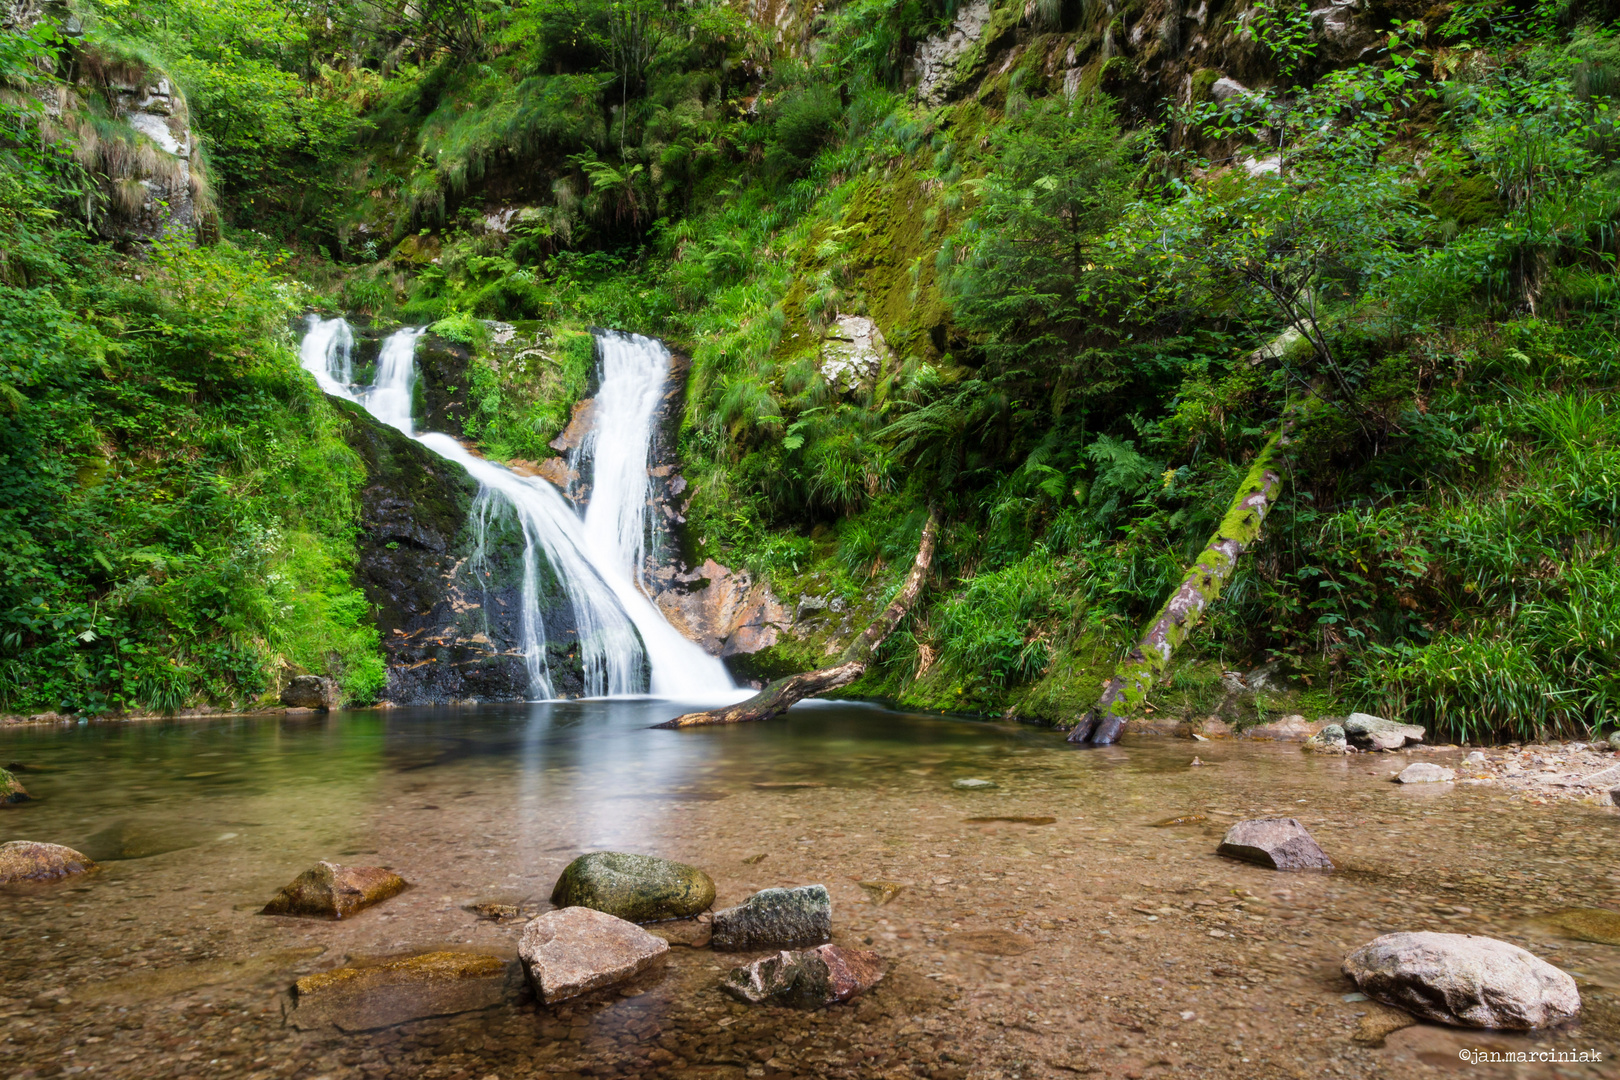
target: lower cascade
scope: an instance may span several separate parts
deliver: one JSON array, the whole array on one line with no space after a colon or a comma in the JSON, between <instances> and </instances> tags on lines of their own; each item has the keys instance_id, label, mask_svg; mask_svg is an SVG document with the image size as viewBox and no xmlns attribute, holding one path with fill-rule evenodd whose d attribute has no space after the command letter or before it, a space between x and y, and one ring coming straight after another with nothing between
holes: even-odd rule
<instances>
[{"instance_id":1,"label":"lower cascade","mask_svg":"<svg viewBox=\"0 0 1620 1080\"><path fill-rule=\"evenodd\" d=\"M583 516L546 480L520 475L475 455L449 434L415 431L412 406L416 378L415 349L423 329L407 327L392 334L382 344L371 386L353 385L353 331L345 319L311 316L300 349L301 362L326 392L358 404L374 417L462 468L482 487L472 509L472 527L481 538L494 516L509 511L516 517L524 537L520 638L532 696L557 697L546 659L546 635L540 600L542 558L559 581L576 618L586 697L646 694L686 699L712 698L735 689L723 663L677 632L646 594L644 560L657 529L649 498L648 460L656 417L671 360L662 343L639 335L599 331L597 342L602 361L595 427L569 464L594 478Z\"/></svg>"}]
</instances>

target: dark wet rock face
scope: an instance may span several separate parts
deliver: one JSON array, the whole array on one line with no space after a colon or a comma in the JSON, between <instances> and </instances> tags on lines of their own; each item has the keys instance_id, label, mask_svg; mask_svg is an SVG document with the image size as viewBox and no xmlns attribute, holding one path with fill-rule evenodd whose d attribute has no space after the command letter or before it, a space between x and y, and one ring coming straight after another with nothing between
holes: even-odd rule
<instances>
[{"instance_id":1,"label":"dark wet rock face","mask_svg":"<svg viewBox=\"0 0 1620 1080\"><path fill-rule=\"evenodd\" d=\"M418 373L413 408L418 431L443 432L459 439L464 437L464 426L468 412L469 366L473 360L469 347L434 334L425 334L418 340L415 355Z\"/></svg>"},{"instance_id":2,"label":"dark wet rock face","mask_svg":"<svg viewBox=\"0 0 1620 1080\"><path fill-rule=\"evenodd\" d=\"M389 663L388 701L403 705L473 700L514 702L532 696L521 646L522 532L514 516L493 500L484 500L473 515L480 486L460 468L345 402L334 401L349 420L346 440L364 461L367 479L361 493L361 527L357 575L371 605ZM542 575L542 620L549 636L547 659L554 690L563 696L578 696L584 689L572 608L556 579Z\"/></svg>"},{"instance_id":3,"label":"dark wet rock face","mask_svg":"<svg viewBox=\"0 0 1620 1080\"><path fill-rule=\"evenodd\" d=\"M649 922L690 917L704 911L713 903L716 889L711 878L701 870L688 865L650 856L611 852L597 852L578 857L564 869L553 890L550 901L558 907L587 907L633 922Z\"/></svg>"},{"instance_id":4,"label":"dark wet rock face","mask_svg":"<svg viewBox=\"0 0 1620 1080\"><path fill-rule=\"evenodd\" d=\"M1278 870L1333 869L1333 864L1303 825L1293 818L1270 818L1239 822L1229 829L1218 849L1218 854Z\"/></svg>"},{"instance_id":5,"label":"dark wet rock face","mask_svg":"<svg viewBox=\"0 0 1620 1080\"><path fill-rule=\"evenodd\" d=\"M669 951L669 943L630 922L590 908L573 906L543 914L525 927L519 943L519 955L537 995L547 1004L627 981L652 966Z\"/></svg>"},{"instance_id":6,"label":"dark wet rock face","mask_svg":"<svg viewBox=\"0 0 1620 1080\"><path fill-rule=\"evenodd\" d=\"M831 901L827 888L820 884L795 888L774 888L760 891L738 906L714 912L712 946L721 951L744 951L771 948L790 948L820 944L829 940L831 924Z\"/></svg>"},{"instance_id":7,"label":"dark wet rock face","mask_svg":"<svg viewBox=\"0 0 1620 1080\"><path fill-rule=\"evenodd\" d=\"M334 919L347 918L404 890L408 884L398 875L382 867L347 867L323 861L305 872L282 889L262 910L262 914Z\"/></svg>"},{"instance_id":8,"label":"dark wet rock face","mask_svg":"<svg viewBox=\"0 0 1620 1080\"><path fill-rule=\"evenodd\" d=\"M807 1009L813 1009L848 1000L874 985L883 978L887 967L879 954L867 950L845 949L829 944L815 949L794 952L782 951L733 970L721 983L722 992L748 1004L770 1004Z\"/></svg>"},{"instance_id":9,"label":"dark wet rock face","mask_svg":"<svg viewBox=\"0 0 1620 1080\"><path fill-rule=\"evenodd\" d=\"M1516 945L1490 938L1472 935L1420 932L1386 934L1348 954L1342 969L1370 998L1404 1009L1422 1018L1462 1027L1526 1030L1552 1026L1578 1017L1582 1005L1574 978Z\"/></svg>"},{"instance_id":10,"label":"dark wet rock face","mask_svg":"<svg viewBox=\"0 0 1620 1080\"><path fill-rule=\"evenodd\" d=\"M94 871L99 868L91 859L76 850L59 845L29 841L11 841L0 846L0 884L11 884L25 882L49 882Z\"/></svg>"},{"instance_id":11,"label":"dark wet rock face","mask_svg":"<svg viewBox=\"0 0 1620 1080\"><path fill-rule=\"evenodd\" d=\"M295 983L296 1006L288 1022L300 1031L333 1027L345 1032L379 1029L429 1017L453 1015L488 1008L503 1003L513 991L512 965L494 956L440 951L367 966L349 966L305 976Z\"/></svg>"},{"instance_id":12,"label":"dark wet rock face","mask_svg":"<svg viewBox=\"0 0 1620 1080\"><path fill-rule=\"evenodd\" d=\"M326 677L310 675L293 676L280 693L281 704L291 707L329 710L340 707L342 700L341 690L335 680Z\"/></svg>"}]
</instances>

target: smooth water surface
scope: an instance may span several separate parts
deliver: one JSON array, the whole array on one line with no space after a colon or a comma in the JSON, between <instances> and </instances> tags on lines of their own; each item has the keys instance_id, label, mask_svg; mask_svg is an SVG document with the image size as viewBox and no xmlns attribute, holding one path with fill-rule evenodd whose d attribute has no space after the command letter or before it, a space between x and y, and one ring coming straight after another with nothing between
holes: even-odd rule
<instances>
[{"instance_id":1,"label":"smooth water surface","mask_svg":"<svg viewBox=\"0 0 1620 1080\"><path fill-rule=\"evenodd\" d=\"M1315 758L1290 745L1128 739L1123 746L1079 752L1039 728L896 713L865 705L810 703L775 723L683 731L648 730L683 706L643 699L15 729L0 732L0 762L18 761L38 802L0 811L0 838L64 842L105 861L89 879L0 891L0 1075L517 1077L540 1076L1284 1076L1559 1075L1558 1065L1471 1066L1458 1059L1463 1049L1614 1048L1620 948L1554 938L1528 920L1553 907L1616 905L1620 844L1614 811L1568 804L1539 808L1461 784L1414 791L1387 782L1404 755ZM878 949L892 964L888 978L856 1002L813 1013L742 1007L715 989L725 970L752 957L677 947L657 974L624 991L545 1008L517 982L505 1005L366 1033L300 1032L284 1022L297 976L346 963L448 947L514 957L522 922L482 921L468 906L492 902L543 911L558 871L580 852L608 847L691 861L715 877L722 907L762 887L823 882L834 896L834 942ZM1407 1028L1376 1048L1351 1041L1362 1012L1337 964L1348 949L1397 928L1475 932L1516 939L1578 977L1586 1012L1575 1029L1532 1035ZM280 886L319 859L395 868L413 888L340 924L257 915ZM1277 813L1300 818L1338 863L1333 874L1275 874L1212 854L1229 821ZM859 882L899 883L899 897L880 907ZM1568 1075L1616 1075L1606 1064L1568 1067ZM971 776L998 786L965 792L951 782Z\"/></svg>"}]
</instances>

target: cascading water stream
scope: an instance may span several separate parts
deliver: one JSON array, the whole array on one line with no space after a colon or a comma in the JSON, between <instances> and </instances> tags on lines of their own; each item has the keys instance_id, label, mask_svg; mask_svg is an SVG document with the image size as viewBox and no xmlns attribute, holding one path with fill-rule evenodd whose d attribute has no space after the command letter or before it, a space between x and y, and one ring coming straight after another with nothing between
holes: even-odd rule
<instances>
[{"instance_id":1,"label":"cascading water stream","mask_svg":"<svg viewBox=\"0 0 1620 1080\"><path fill-rule=\"evenodd\" d=\"M352 332L344 319L321 320L312 315L299 354L324 391L362 405L376 418L464 468L483 487L473 523L480 529L487 523L490 498L513 509L525 537L520 638L532 692L541 697L555 697L545 658L546 638L540 607L541 551L560 582L575 614L587 697L644 693L644 666L652 694L690 699L711 698L735 689L724 665L675 631L639 587L647 531L647 456L658 400L668 368L667 351L654 378L648 364L615 365L603 374L603 394L595 414L614 434L593 441L609 458L607 471L597 466L599 479L584 521L554 487L540 479L520 476L476 456L447 434L415 434L412 416L417 329L400 330L384 341L372 386L358 391L352 384ZM615 536L635 535L634 543L604 542L591 526L592 515L598 499L604 500L600 520L614 520ZM654 385L645 394L620 383L644 378ZM639 469L627 466L625 453L639 453ZM633 528L626 520L633 506L641 509ZM649 339L637 338L658 353L663 347Z\"/></svg>"}]
</instances>

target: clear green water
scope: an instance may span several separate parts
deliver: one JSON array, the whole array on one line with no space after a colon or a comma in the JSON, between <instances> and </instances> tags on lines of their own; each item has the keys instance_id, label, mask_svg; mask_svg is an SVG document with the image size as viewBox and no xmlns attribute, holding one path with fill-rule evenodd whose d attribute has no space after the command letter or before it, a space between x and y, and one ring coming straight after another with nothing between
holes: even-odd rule
<instances>
[{"instance_id":1,"label":"clear green water","mask_svg":"<svg viewBox=\"0 0 1620 1080\"><path fill-rule=\"evenodd\" d=\"M1620 948L1553 937L1527 920L1553 907L1617 905L1615 812L1580 806L1533 807L1462 784L1418 792L1387 783L1401 756L1309 757L1293 746L1128 738L1122 747L1077 752L1048 731L839 705L803 706L778 723L682 732L648 730L681 708L652 700L18 729L0 733L0 762L17 761L38 801L0 812L0 838L65 842L104 860L102 872L80 881L0 891L0 1076L570 1076L1071 1076L1087 1068L1118 1075L1450 1075L1464 1047L1613 1046ZM543 910L557 872L582 850L642 851L698 864L715 877L722 906L767 886L824 882L834 895L835 942L879 949L892 962L889 977L862 1000L816 1014L741 1007L715 990L723 971L749 958L676 947L657 977L622 994L544 1009L520 985L500 1007L364 1033L301 1032L285 1023L296 976L350 962L451 947L513 957L521 924L480 920L468 906L487 901ZM1525 1036L1414 1027L1373 1048L1350 1039L1362 1011L1336 966L1346 949L1390 929L1435 929L1509 936L1578 975L1587 1011L1575 1030ZM277 889L318 859L394 867L413 887L342 924L271 918L256 912ZM1331 875L1279 875L1213 856L1226 823L1273 812L1300 817L1341 867ZM899 898L876 907L858 881L899 882ZM968 776L998 785L969 793L950 784ZM1181 826L1153 827L1169 815L1203 815Z\"/></svg>"}]
</instances>

